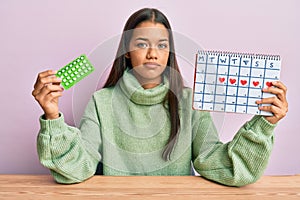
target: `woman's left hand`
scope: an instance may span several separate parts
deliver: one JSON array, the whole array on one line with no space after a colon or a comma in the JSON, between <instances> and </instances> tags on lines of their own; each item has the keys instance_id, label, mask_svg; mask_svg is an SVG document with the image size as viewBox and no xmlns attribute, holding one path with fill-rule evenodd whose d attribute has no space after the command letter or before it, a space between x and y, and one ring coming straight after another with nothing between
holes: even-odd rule
<instances>
[{"instance_id":1,"label":"woman's left hand","mask_svg":"<svg viewBox=\"0 0 300 200\"><path fill-rule=\"evenodd\" d=\"M288 103L286 98L287 88L282 82L278 81L275 81L271 84L276 87L271 87L265 88L261 91L274 94L277 96L267 98L263 98L262 100L255 102L258 104L272 104L269 106L260 106L259 109L265 111L272 112L274 116L265 116L266 120L273 124L277 123L280 120L285 117L288 111Z\"/></svg>"}]
</instances>

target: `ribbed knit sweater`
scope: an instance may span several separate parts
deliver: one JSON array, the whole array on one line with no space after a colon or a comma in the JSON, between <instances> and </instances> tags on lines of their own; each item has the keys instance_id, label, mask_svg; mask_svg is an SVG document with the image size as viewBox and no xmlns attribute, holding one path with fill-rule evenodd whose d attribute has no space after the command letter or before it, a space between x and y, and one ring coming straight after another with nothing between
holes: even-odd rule
<instances>
[{"instance_id":1,"label":"ribbed knit sweater","mask_svg":"<svg viewBox=\"0 0 300 200\"><path fill-rule=\"evenodd\" d=\"M99 162L103 162L103 175L190 175L192 165L201 176L219 183L232 186L241 186L255 182L263 173L267 165L273 145L273 130L275 125L271 124L261 116L255 116L241 127L232 140L225 144L221 142L209 112L192 110L192 89L185 88L180 99L179 113L181 126L179 136L168 162L163 159L162 154L170 134L170 123L168 107L165 102L165 96L168 91L169 85L166 79L163 83L151 89L144 89L130 72L126 71L117 85L110 88L105 88L95 92L88 104L78 128L67 125L64 121L63 113L59 118L52 120L46 120L40 117L40 131L38 135L37 148L40 161L45 167L49 168L55 180L60 183L76 183L84 181L94 175Z\"/></svg>"}]
</instances>

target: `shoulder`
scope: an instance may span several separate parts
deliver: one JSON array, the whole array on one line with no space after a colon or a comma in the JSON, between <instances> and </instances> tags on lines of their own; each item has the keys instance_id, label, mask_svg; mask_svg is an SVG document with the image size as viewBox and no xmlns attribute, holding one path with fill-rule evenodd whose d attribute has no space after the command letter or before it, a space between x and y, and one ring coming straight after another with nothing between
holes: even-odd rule
<instances>
[{"instance_id":1,"label":"shoulder","mask_svg":"<svg viewBox=\"0 0 300 200\"><path fill-rule=\"evenodd\" d=\"M187 113L191 114L192 110L192 100L193 102L192 89L190 88L184 88L182 92L182 94L180 98L179 99L179 109L183 111L184 114L189 114Z\"/></svg>"},{"instance_id":2,"label":"shoulder","mask_svg":"<svg viewBox=\"0 0 300 200\"><path fill-rule=\"evenodd\" d=\"M193 89L189 88L190 87L187 87L183 88L183 96L186 96L187 98L191 98L193 93Z\"/></svg>"},{"instance_id":3,"label":"shoulder","mask_svg":"<svg viewBox=\"0 0 300 200\"><path fill-rule=\"evenodd\" d=\"M193 90L190 88L187 87L183 88L183 90L181 100L183 104L190 104L192 105L193 94Z\"/></svg>"},{"instance_id":4,"label":"shoulder","mask_svg":"<svg viewBox=\"0 0 300 200\"><path fill-rule=\"evenodd\" d=\"M94 92L93 96L97 97L98 96L103 96L110 95L115 87L110 87L108 88L102 88Z\"/></svg>"},{"instance_id":5,"label":"shoulder","mask_svg":"<svg viewBox=\"0 0 300 200\"><path fill-rule=\"evenodd\" d=\"M114 89L114 87L109 87L111 88L103 88L94 92L92 96L92 97L95 102L100 102L98 101L102 102L105 101L109 99L111 99L112 94Z\"/></svg>"}]
</instances>

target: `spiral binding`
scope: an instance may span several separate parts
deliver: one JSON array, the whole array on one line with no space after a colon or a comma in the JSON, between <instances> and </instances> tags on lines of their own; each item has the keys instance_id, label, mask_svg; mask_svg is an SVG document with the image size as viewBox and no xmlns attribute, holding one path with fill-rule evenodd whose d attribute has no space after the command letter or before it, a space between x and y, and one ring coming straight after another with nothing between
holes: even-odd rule
<instances>
[{"instance_id":1,"label":"spiral binding","mask_svg":"<svg viewBox=\"0 0 300 200\"><path fill-rule=\"evenodd\" d=\"M263 59L274 60L279 61L281 59L280 56L281 55L262 54L249 53L239 52L224 51L206 50L198 50L198 54L204 55L219 56L223 56L240 57L246 58Z\"/></svg>"}]
</instances>

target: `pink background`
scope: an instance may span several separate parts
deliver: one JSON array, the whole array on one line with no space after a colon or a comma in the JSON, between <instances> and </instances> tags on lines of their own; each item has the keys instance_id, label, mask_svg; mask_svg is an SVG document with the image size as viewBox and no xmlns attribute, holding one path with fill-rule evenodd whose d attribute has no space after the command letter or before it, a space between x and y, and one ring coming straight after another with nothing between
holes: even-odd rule
<instances>
[{"instance_id":1,"label":"pink background","mask_svg":"<svg viewBox=\"0 0 300 200\"><path fill-rule=\"evenodd\" d=\"M245 1L235 0L219 1L215 0L209 1L200 0L190 1L158 0L153 1L139 0L122 1L76 0L61 1L57 0L40 1L36 0L19 1L15 0L1 0L0 5L0 21L1 29L0 34L1 76L0 121L1 125L0 154L0 173L20 173L41 174L49 172L39 164L36 149L36 139L39 128L38 119L42 111L31 95L37 73L46 69L58 69L82 53L89 53L100 44L121 33L124 23L133 12L143 7L156 7L162 11L168 16L174 31L182 34L199 44L205 49L273 54L280 54L283 59L282 64L281 80L287 85L288 89L289 112L286 118L280 122L275 131L275 145L266 174L300 174L300 136L299 105L300 93L297 85L300 74L300 67L298 62L300 41L300 1L294 0L277 1L271 0L259 0ZM221 139L225 142L231 139L238 128L252 116L236 114L214 114L215 119L223 122L219 126ZM67 90L60 102L60 107L66 118L67 123L74 125L76 120L73 116L72 99L74 90ZM185 67L186 62L180 61L183 73L190 74L191 67ZM84 103L80 106L85 107Z\"/></svg>"}]
</instances>

